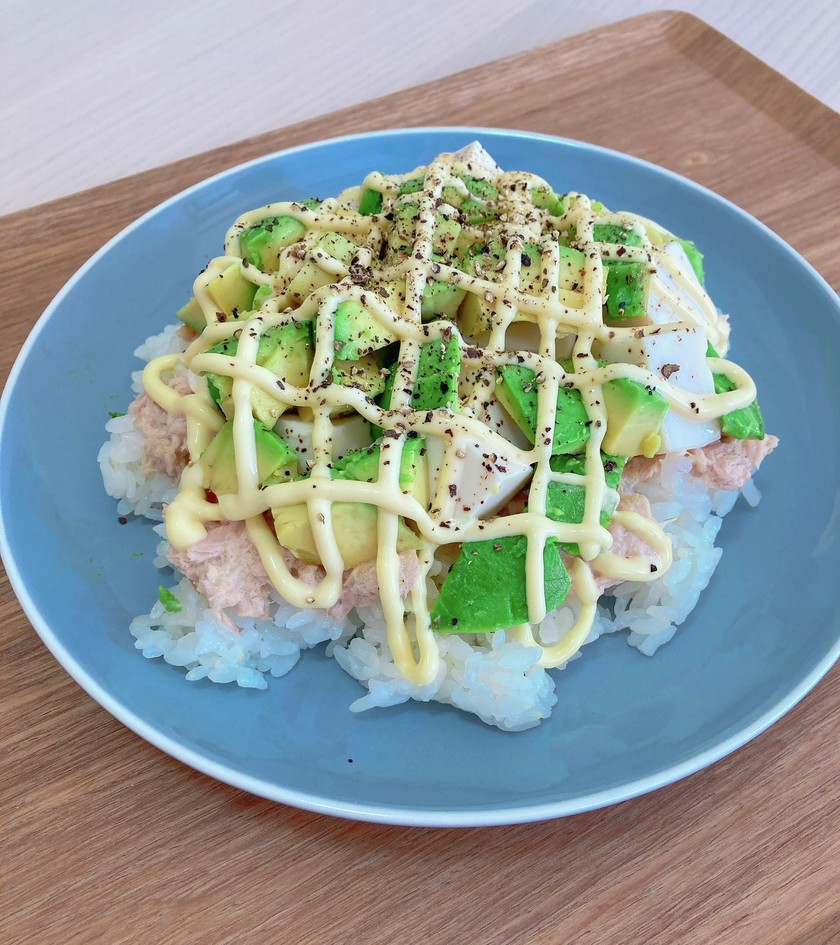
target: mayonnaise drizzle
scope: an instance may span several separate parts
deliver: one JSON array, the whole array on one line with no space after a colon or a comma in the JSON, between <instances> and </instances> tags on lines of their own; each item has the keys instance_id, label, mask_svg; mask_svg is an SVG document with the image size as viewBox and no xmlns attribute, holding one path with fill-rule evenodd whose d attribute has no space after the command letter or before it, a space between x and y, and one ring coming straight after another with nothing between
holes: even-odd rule
<instances>
[{"instance_id":1,"label":"mayonnaise drizzle","mask_svg":"<svg viewBox=\"0 0 840 945\"><path fill-rule=\"evenodd\" d=\"M362 217L353 207L359 188L310 210L294 202L273 203L242 215L227 233L224 256L212 261L193 286L208 326L183 355L168 355L150 362L143 374L144 389L165 411L186 414L191 462L183 472L178 496L166 510L167 535L174 548L182 550L206 536L205 522L243 520L273 585L293 606L327 608L339 600L345 568L331 520L334 502L364 502L378 507L377 578L393 657L401 672L416 685L435 679L440 659L426 598L427 577L440 545L515 535L527 535L527 597L530 623L512 630L515 640L541 649L540 664L550 667L565 664L585 641L595 616L598 593L592 569L617 580L649 581L661 576L671 564L671 542L657 523L619 506L613 520L643 539L657 558L655 574L650 556L621 557L610 553L612 538L599 519L608 492L600 456L607 420L601 390L608 379L629 378L657 389L678 416L701 423L753 402L756 387L744 369L721 358L709 362L714 372L725 374L737 387L727 394L692 395L641 367L629 364L599 364L592 352L600 340L633 336L640 329L604 325L604 258L616 256L620 247L593 242L594 222L615 223L639 233L642 247L621 246L621 258L661 269L678 288L658 287L684 316L678 323L656 326L656 332L700 327L718 351L726 351L728 328L703 288L679 261L652 244L648 232L662 232L655 224L628 213L595 213L587 196L570 194L566 214L556 218L531 206L528 189L547 185L540 178L520 172L489 175L471 165L443 161L401 176L370 173L363 184L382 193L387 209L409 200L419 206L411 252L393 264L376 264L390 224L384 214ZM462 368L493 375L504 364L521 364L537 372L539 387L536 445L519 449L476 416L486 392L477 382L459 410L412 411L410 404L422 343L451 335L461 339ZM500 193L501 224L495 230L508 241L501 271L468 273L432 258L438 214L449 212L442 195L445 186L470 196L458 173L490 178ZM355 298L401 345L390 410L384 411L360 390L330 382L335 356L333 321L338 304ZM448 517L447 489L460 478L465 445L471 442L533 469L526 512L490 518ZM297 409L313 420L313 460L309 478L260 488L251 409L252 391L270 394L284 411ZM379 480L372 483L330 479L334 409L348 407L389 432L380 451ZM548 539L578 543L580 555L570 560L569 570L581 609L574 627L556 645L539 644L532 630L546 615L542 548ZM206 501L201 453L224 422L208 391L203 371L233 378L234 442L239 492ZM278 386L275 374L256 364L260 336L267 329L316 317L316 345L308 387ZM493 311L489 339L481 349L462 336L457 322L421 322L423 289L430 280L452 283L479 297ZM585 451L585 477L554 473L549 466L556 401L561 384L580 390L591 424ZM325 577L315 586L295 578L264 512L304 502ZM427 509L399 487L400 458L407 434L441 438L447 445L437 494ZM292 216L307 228L303 241L281 250L277 272L267 274L242 262L238 237L246 228L280 215ZM246 320L221 320L206 286L230 265L238 265L244 278L272 290L259 312ZM400 517L412 522L423 543L420 577L410 595L410 616L401 595L397 535ZM576 481L586 485L585 511L581 524L556 523L544 514L550 483ZM558 289L561 260L557 235L572 228L585 259L580 292ZM355 284L348 265L324 251L318 241L326 233L340 233L358 246L353 265L370 268L368 285ZM506 335L513 324L533 321L539 329L539 352L506 350ZM542 253L537 292L520 289L524 243L537 243ZM180 364L199 376L196 392L182 397L166 383ZM296 308L291 290L296 277L307 265L313 280L311 290ZM559 338L574 339L571 374L554 359ZM400 182L423 175L423 190L399 198ZM237 334L236 355L212 354L210 347ZM404 284L404 293L379 294L369 285ZM461 237L483 242L483 231L464 226Z\"/></svg>"}]
</instances>

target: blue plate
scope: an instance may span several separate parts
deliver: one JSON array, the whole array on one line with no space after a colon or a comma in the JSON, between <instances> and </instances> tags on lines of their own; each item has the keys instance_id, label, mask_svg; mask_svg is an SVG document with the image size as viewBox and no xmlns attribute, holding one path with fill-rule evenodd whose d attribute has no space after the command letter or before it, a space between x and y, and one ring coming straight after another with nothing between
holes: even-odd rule
<instances>
[{"instance_id":1,"label":"blue plate","mask_svg":"<svg viewBox=\"0 0 840 945\"><path fill-rule=\"evenodd\" d=\"M840 308L837 297L813 269L769 230L724 199L663 169L607 150L546 136L481 129L413 129L337 139L276 154L225 172L168 200L111 241L70 280L39 321L12 371L0 413L0 494L3 556L13 585L35 629L66 670L106 709L153 744L195 768L245 790L295 806L356 819L420 825L481 825L544 819L602 806L655 789L704 767L753 738L800 700L832 665L840 650L836 585L840 395ZM756 378L769 430L781 436L781 446L757 477L764 498L756 511L739 504L722 527L723 562L700 604L670 644L649 660L617 637L603 638L557 678L559 702L550 721L529 732L506 735L448 707L415 704L357 715L346 708L362 689L321 653L305 653L292 673L259 692L185 681L181 670L141 658L127 629L132 616L149 610L160 579L151 562L156 537L144 521L119 525L114 502L104 494L96 460L109 410L126 409L134 346L172 320L202 266L222 249L223 234L237 214L270 201L332 195L376 169L402 173L479 137L501 165L540 173L559 191L582 190L614 208L634 210L697 242L706 254L708 289L721 309L732 314L734 355Z\"/></svg>"}]
</instances>

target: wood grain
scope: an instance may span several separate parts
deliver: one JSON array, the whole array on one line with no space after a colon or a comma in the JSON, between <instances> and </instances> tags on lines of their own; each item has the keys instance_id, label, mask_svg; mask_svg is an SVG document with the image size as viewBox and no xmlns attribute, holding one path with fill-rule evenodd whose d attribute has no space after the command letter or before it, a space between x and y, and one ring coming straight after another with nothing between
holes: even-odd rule
<instances>
[{"instance_id":1,"label":"wood grain","mask_svg":"<svg viewBox=\"0 0 840 945\"><path fill-rule=\"evenodd\" d=\"M735 755L676 785L609 809L544 824L450 831L399 828L344 822L269 803L212 781L162 754L116 722L69 679L36 638L4 578L0 588L4 684L0 698L0 942L75 945L94 943L332 943L573 942L577 945L710 945L716 943L827 945L840 941L837 726L840 722L840 674L836 670L778 724ZM230 165L282 147L341 133L389 126L474 123L578 136L655 161L715 189L763 220L797 248L836 287L840 286L840 118L699 21L682 13L645 16L304 124L284 129L0 220L0 280L7 342L0 355L2 379L38 314L65 280L97 247L142 212L189 184ZM18 263L32 246L38 246L43 277L36 280Z\"/></svg>"}]
</instances>

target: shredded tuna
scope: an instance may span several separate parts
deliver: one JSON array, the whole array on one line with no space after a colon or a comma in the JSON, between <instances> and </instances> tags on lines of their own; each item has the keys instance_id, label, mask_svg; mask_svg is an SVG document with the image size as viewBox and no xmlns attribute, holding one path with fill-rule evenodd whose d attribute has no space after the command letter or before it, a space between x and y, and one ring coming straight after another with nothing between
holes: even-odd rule
<instances>
[{"instance_id":1,"label":"shredded tuna","mask_svg":"<svg viewBox=\"0 0 840 945\"><path fill-rule=\"evenodd\" d=\"M665 454L649 458L642 456L636 456L629 459L623 470L620 482L620 492L625 493L633 493L637 485L650 480L658 475Z\"/></svg>"},{"instance_id":2,"label":"shredded tuna","mask_svg":"<svg viewBox=\"0 0 840 945\"><path fill-rule=\"evenodd\" d=\"M161 473L176 481L188 462L186 418L183 414L169 414L145 393L141 393L130 405L128 411L136 428L144 437L143 472L145 476ZM185 377L175 377L168 385L180 395L191 393Z\"/></svg>"},{"instance_id":3,"label":"shredded tuna","mask_svg":"<svg viewBox=\"0 0 840 945\"><path fill-rule=\"evenodd\" d=\"M207 599L216 617L226 625L232 626L224 612L229 609L241 616L265 619L269 617L271 582L243 522L208 523L206 537L183 552L169 551L169 562L183 573ZM380 600L375 560L361 563L345 572L341 596L328 613L333 620L343 620L354 607L375 604ZM283 548L284 559L292 575L309 586L315 586L325 577L325 571L320 565L304 563ZM399 586L401 596L406 597L419 577L419 560L415 552L405 552L399 555Z\"/></svg>"},{"instance_id":4,"label":"shredded tuna","mask_svg":"<svg viewBox=\"0 0 840 945\"><path fill-rule=\"evenodd\" d=\"M638 555L646 557L657 569L661 567L661 558L649 544L629 529L614 520L608 528L614 540L609 552L619 557L628 559ZM649 501L644 495L632 493L622 493L618 509L622 511L632 511L655 522ZM597 573L597 560L592 563L599 595L608 588L622 582L621 580Z\"/></svg>"},{"instance_id":5,"label":"shredded tuna","mask_svg":"<svg viewBox=\"0 0 840 945\"><path fill-rule=\"evenodd\" d=\"M343 620L354 607L375 604L380 600L378 579L375 559L359 564L345 573L342 593L338 601L329 611L329 616L336 620ZM418 580L420 569L419 560L415 552L404 552L399 555L399 587L400 595L405 598Z\"/></svg>"},{"instance_id":6,"label":"shredded tuna","mask_svg":"<svg viewBox=\"0 0 840 945\"><path fill-rule=\"evenodd\" d=\"M710 488L730 491L742 488L746 484L765 457L775 449L778 444L778 438L768 434L763 440L751 439L723 439L698 449L690 450L688 454L692 460L692 473L706 483Z\"/></svg>"},{"instance_id":7,"label":"shredded tuna","mask_svg":"<svg viewBox=\"0 0 840 945\"><path fill-rule=\"evenodd\" d=\"M223 611L231 609L243 617L267 618L269 614L269 591L271 584L258 553L249 537L244 522L224 522L220 523L208 523L206 537L181 553L170 549L169 562L184 574L207 599L216 617L226 625L230 625Z\"/></svg>"}]
</instances>

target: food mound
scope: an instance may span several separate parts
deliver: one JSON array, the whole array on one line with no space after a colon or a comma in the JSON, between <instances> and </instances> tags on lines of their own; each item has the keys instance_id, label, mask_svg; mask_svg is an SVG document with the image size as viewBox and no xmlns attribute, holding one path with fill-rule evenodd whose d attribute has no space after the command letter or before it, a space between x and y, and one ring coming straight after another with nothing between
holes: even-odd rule
<instances>
[{"instance_id":1,"label":"food mound","mask_svg":"<svg viewBox=\"0 0 840 945\"><path fill-rule=\"evenodd\" d=\"M729 328L703 287L702 256L694 244L635 214L614 211L580 193L559 193L533 174L501 171L478 144L405 174L373 173L338 197L271 204L246 213L228 231L224 251L198 277L180 321L137 351L148 363L128 414L109 421L110 440L99 454L107 489L128 510L163 519L160 565L174 567L180 579L131 629L143 654L186 667L190 678L265 687L265 674L283 675L305 648L327 641L327 652L369 690L352 708L390 705L410 698L448 702L504 729L525 729L549 715L556 698L548 669L563 667L600 633L629 628L630 643L651 654L688 615L719 559L713 542L721 520L741 491L755 501L752 474L777 441L766 434L753 380L726 358Z\"/></svg>"}]
</instances>

